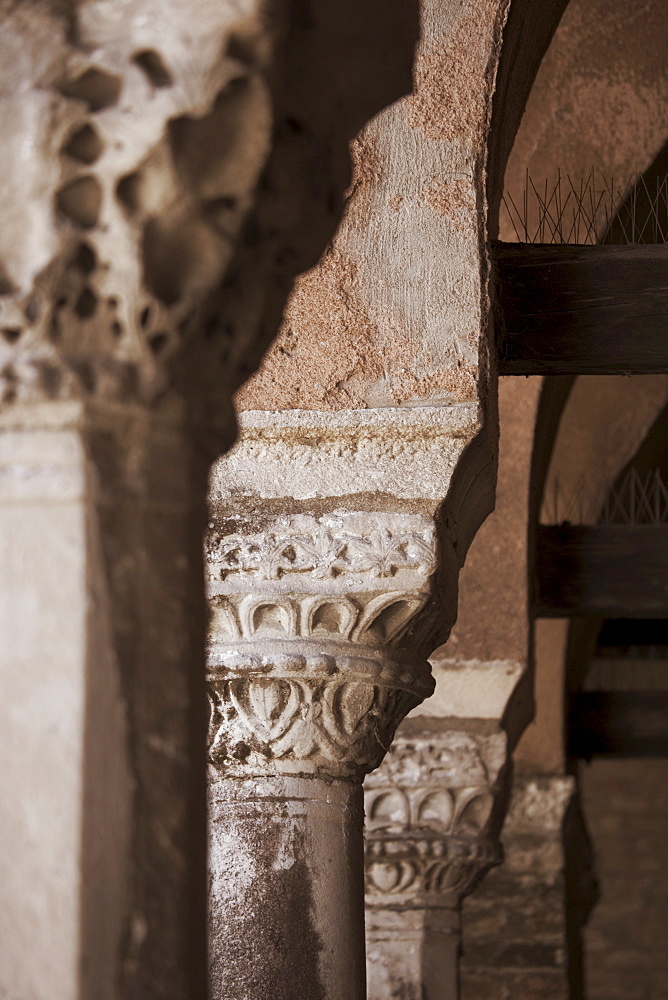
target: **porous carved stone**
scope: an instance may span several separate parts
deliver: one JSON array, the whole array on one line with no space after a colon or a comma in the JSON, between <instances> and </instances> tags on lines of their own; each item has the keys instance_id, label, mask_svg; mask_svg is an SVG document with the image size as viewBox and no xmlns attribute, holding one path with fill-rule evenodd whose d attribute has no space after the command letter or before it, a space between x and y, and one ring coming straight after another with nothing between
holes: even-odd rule
<instances>
[{"instance_id":1,"label":"porous carved stone","mask_svg":"<svg viewBox=\"0 0 668 1000\"><path fill-rule=\"evenodd\" d=\"M297 515L277 519L266 532L207 537L207 559L211 613L211 639L208 658L211 713L210 761L225 777L283 774L359 778L380 762L397 726L406 713L434 690L424 642L429 622L417 621L427 602L437 561L434 525L419 515L343 513L323 516Z\"/></svg>"},{"instance_id":2,"label":"porous carved stone","mask_svg":"<svg viewBox=\"0 0 668 1000\"><path fill-rule=\"evenodd\" d=\"M7 878L1 878L0 993L42 1000L198 999L206 994L206 872L204 648L205 614L201 550L208 464L234 440L231 393L254 368L276 330L296 273L314 264L337 226L350 176L349 142L370 117L410 89L413 52L418 30L417 3L387 6L379 1L198 0L0 0L0 130L4 179L0 189L0 552L4 577L2 730L8 734L0 777L1 825L8 830ZM45 692L57 724L46 726L34 699Z\"/></svg>"},{"instance_id":3,"label":"porous carved stone","mask_svg":"<svg viewBox=\"0 0 668 1000\"><path fill-rule=\"evenodd\" d=\"M187 4L157 0L82 0L66 5L46 0L14 4L0 4L0 121L5 169L0 201L0 378L3 403L80 398L153 401L175 386L208 421L222 411L230 432L229 394L254 367L277 326L295 274L316 261L337 224L350 174L348 142L367 119L410 88L410 71L417 30L417 4L386 13L379 31L376 0L331 6L315 1L306 18L290 0L203 0Z\"/></svg>"},{"instance_id":4,"label":"porous carved stone","mask_svg":"<svg viewBox=\"0 0 668 1000\"><path fill-rule=\"evenodd\" d=\"M501 732L444 728L416 736L399 734L383 763L365 782L365 831L366 903L368 908L456 907L489 867L500 862L500 849L494 825L496 798L506 760L506 740Z\"/></svg>"}]
</instances>

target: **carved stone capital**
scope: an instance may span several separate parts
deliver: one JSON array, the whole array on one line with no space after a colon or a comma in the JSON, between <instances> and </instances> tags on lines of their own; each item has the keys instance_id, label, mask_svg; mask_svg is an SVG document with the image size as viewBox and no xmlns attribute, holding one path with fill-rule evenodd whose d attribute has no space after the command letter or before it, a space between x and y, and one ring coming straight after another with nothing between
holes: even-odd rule
<instances>
[{"instance_id":1,"label":"carved stone capital","mask_svg":"<svg viewBox=\"0 0 668 1000\"><path fill-rule=\"evenodd\" d=\"M366 839L365 861L367 906L387 908L436 907L456 907L486 871L502 859L495 829L495 801L506 756L506 742L503 733L488 729L446 730L415 736L399 734L383 764L365 781Z\"/></svg>"},{"instance_id":2,"label":"carved stone capital","mask_svg":"<svg viewBox=\"0 0 668 1000\"><path fill-rule=\"evenodd\" d=\"M210 759L213 766L229 778L262 775L321 775L330 778L359 778L380 763L390 744L395 729L404 716L434 689L427 657L433 623L427 606L437 563L434 522L420 515L341 513L320 516L290 515L274 518L265 531L230 532L211 530L206 547L211 618L208 681L211 706Z\"/></svg>"}]
</instances>

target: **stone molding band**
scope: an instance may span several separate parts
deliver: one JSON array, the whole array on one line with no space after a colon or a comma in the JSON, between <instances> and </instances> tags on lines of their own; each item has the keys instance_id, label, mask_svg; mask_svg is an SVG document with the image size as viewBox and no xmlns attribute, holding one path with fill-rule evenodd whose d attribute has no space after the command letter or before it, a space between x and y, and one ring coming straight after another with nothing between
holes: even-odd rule
<instances>
[{"instance_id":1,"label":"stone molding band","mask_svg":"<svg viewBox=\"0 0 668 1000\"><path fill-rule=\"evenodd\" d=\"M450 836L391 838L369 838L365 864L367 905L392 908L431 907L457 907L462 898L472 890L477 882L488 869L501 861L501 847L491 838L470 839L449 835Z\"/></svg>"}]
</instances>

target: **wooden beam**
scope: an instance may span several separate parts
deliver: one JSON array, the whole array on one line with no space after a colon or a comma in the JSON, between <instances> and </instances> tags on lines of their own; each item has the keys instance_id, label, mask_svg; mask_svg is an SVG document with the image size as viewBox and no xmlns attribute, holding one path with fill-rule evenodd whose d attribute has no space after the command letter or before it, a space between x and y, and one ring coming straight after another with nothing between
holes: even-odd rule
<instances>
[{"instance_id":1,"label":"wooden beam","mask_svg":"<svg viewBox=\"0 0 668 1000\"><path fill-rule=\"evenodd\" d=\"M569 715L569 752L572 756L588 758L595 755L632 756L668 756L668 691L646 692L627 691L621 692L607 692L597 691L580 693L573 698Z\"/></svg>"},{"instance_id":2,"label":"wooden beam","mask_svg":"<svg viewBox=\"0 0 668 1000\"><path fill-rule=\"evenodd\" d=\"M539 526L536 542L535 612L540 617L596 616L601 617L650 618L668 617L668 525Z\"/></svg>"},{"instance_id":3,"label":"wooden beam","mask_svg":"<svg viewBox=\"0 0 668 1000\"><path fill-rule=\"evenodd\" d=\"M496 308L496 339L499 373L508 375L555 374L642 374L668 372L668 245L607 246L525 245L496 243L492 251Z\"/></svg>"}]
</instances>

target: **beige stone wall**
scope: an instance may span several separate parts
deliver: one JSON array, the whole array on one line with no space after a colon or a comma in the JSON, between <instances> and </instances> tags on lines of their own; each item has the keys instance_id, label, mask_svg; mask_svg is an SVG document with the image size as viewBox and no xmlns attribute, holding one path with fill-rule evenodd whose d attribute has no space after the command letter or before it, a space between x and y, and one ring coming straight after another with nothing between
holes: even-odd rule
<instances>
[{"instance_id":1,"label":"beige stone wall","mask_svg":"<svg viewBox=\"0 0 668 1000\"><path fill-rule=\"evenodd\" d=\"M514 754L514 760L517 771L522 774L561 774L564 770L565 743L564 734L564 676L569 625L569 619L539 619L534 622L534 648L535 676L534 685L535 715L521 739Z\"/></svg>"},{"instance_id":2,"label":"beige stone wall","mask_svg":"<svg viewBox=\"0 0 668 1000\"><path fill-rule=\"evenodd\" d=\"M529 547L528 521L534 427L542 379L516 379L507 377L499 380L499 416L501 429L495 510L482 525L470 549L460 577L457 621L447 642L434 652L432 660L437 681L437 690L433 698L417 710L420 714L504 719L513 742L530 719L532 710L529 669L532 643L528 599Z\"/></svg>"},{"instance_id":3,"label":"beige stone wall","mask_svg":"<svg viewBox=\"0 0 668 1000\"><path fill-rule=\"evenodd\" d=\"M528 519L531 459L536 412L542 381L538 376L525 379L504 377L499 380L499 417L501 429L495 510L482 526L472 546L460 578L459 619L443 652L447 655L484 661L503 660L526 660L529 646L527 595L528 565Z\"/></svg>"}]
</instances>

